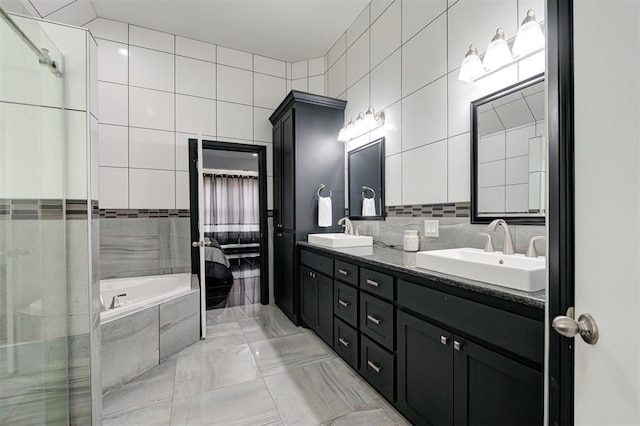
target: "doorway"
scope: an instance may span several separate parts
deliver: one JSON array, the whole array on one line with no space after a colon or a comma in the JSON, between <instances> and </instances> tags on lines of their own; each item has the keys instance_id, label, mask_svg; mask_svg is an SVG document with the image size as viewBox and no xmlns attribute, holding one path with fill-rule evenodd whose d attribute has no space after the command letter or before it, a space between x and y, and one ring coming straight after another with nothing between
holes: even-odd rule
<instances>
[{"instance_id":1,"label":"doorway","mask_svg":"<svg viewBox=\"0 0 640 426\"><path fill-rule=\"evenodd\" d=\"M202 142L202 161L198 161L197 139L189 139L191 228L192 242L199 239L199 202L203 203L203 221L205 240L205 277L200 277L200 250L192 247L192 271L206 284L200 288L205 292L205 305L208 310L259 303L268 304L269 297L268 268L266 147L204 140ZM199 200L198 185L198 168L201 163L203 175L203 199Z\"/></svg>"}]
</instances>

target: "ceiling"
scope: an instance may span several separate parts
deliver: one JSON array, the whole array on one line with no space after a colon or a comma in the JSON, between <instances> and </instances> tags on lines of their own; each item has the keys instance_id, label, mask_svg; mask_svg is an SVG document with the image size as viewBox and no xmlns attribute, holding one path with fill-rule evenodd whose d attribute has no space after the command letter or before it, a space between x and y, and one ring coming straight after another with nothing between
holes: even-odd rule
<instances>
[{"instance_id":1,"label":"ceiling","mask_svg":"<svg viewBox=\"0 0 640 426\"><path fill-rule=\"evenodd\" d=\"M98 17L111 19L220 45L290 62L324 56L332 46L367 5L370 0L29 0L28 7L32 5L41 17L52 20L80 26Z\"/></svg>"}]
</instances>

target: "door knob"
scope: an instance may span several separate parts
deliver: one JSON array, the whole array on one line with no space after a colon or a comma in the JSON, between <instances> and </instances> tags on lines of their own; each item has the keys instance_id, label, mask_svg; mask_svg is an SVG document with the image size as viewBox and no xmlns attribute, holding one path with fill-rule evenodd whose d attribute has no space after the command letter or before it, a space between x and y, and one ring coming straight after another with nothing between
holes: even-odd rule
<instances>
[{"instance_id":1,"label":"door knob","mask_svg":"<svg viewBox=\"0 0 640 426\"><path fill-rule=\"evenodd\" d=\"M572 338L578 333L586 343L593 345L597 343L599 336L597 325L593 317L589 314L586 313L579 316L578 321L577 321L571 316L558 316L553 319L552 326L560 335L567 337ZM568 313L572 312L571 307Z\"/></svg>"}]
</instances>

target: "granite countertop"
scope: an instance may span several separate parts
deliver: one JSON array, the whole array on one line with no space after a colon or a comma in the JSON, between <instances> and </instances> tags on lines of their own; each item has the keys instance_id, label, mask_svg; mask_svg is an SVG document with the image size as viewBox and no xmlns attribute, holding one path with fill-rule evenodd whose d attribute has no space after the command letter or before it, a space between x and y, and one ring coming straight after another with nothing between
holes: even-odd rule
<instances>
[{"instance_id":1,"label":"granite countertop","mask_svg":"<svg viewBox=\"0 0 640 426\"><path fill-rule=\"evenodd\" d=\"M311 248L329 253L333 253L368 264L384 267L391 270L401 272L421 278L430 279L450 286L464 289L533 307L544 309L546 298L545 290L531 293L458 277L416 267L416 252L404 252L400 249L379 246L367 247L337 248L329 248L299 240L298 245Z\"/></svg>"}]
</instances>

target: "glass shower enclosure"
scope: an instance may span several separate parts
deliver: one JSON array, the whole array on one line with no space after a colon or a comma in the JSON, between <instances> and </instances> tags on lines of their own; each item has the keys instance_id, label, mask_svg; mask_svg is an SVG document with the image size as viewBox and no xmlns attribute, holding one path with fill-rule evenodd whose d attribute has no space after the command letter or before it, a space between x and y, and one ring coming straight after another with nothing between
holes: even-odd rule
<instances>
[{"instance_id":1,"label":"glass shower enclosure","mask_svg":"<svg viewBox=\"0 0 640 426\"><path fill-rule=\"evenodd\" d=\"M66 279L64 196L64 109L62 69L62 55L34 19L5 13L0 7L0 121L0 424L68 424L67 288Z\"/></svg>"}]
</instances>

